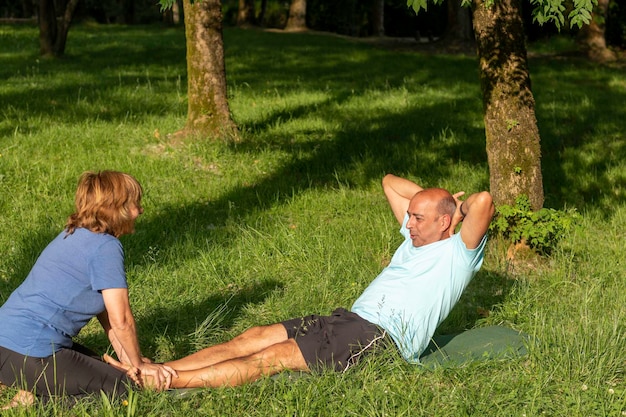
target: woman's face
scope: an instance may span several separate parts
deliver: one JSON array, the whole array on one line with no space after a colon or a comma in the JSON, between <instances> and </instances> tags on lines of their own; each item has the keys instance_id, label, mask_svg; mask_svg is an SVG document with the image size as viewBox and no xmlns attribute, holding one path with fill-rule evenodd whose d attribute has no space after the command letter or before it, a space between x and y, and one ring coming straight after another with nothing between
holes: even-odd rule
<instances>
[{"instance_id":1,"label":"woman's face","mask_svg":"<svg viewBox=\"0 0 626 417\"><path fill-rule=\"evenodd\" d=\"M133 204L130 208L129 211L130 216L129 223L129 227L127 232L123 232L122 234L129 234L134 233L135 229L135 221L144 211L142 206Z\"/></svg>"},{"instance_id":2,"label":"woman's face","mask_svg":"<svg viewBox=\"0 0 626 417\"><path fill-rule=\"evenodd\" d=\"M137 219L143 212L143 207L135 205L134 205L130 208L130 212L131 218L133 221Z\"/></svg>"}]
</instances>

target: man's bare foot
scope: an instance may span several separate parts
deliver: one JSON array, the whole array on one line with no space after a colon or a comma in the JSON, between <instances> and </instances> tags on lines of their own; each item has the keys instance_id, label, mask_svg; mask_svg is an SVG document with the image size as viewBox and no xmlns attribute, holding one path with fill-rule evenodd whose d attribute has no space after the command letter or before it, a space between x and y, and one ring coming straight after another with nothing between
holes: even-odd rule
<instances>
[{"instance_id":1,"label":"man's bare foot","mask_svg":"<svg viewBox=\"0 0 626 417\"><path fill-rule=\"evenodd\" d=\"M138 385L144 388L156 390L156 386L154 380L151 376L142 376L137 368L125 363L119 361L107 354L103 354L103 361L115 368L124 372Z\"/></svg>"},{"instance_id":2,"label":"man's bare foot","mask_svg":"<svg viewBox=\"0 0 626 417\"><path fill-rule=\"evenodd\" d=\"M120 362L109 355L104 353L103 357L103 361L108 364L117 369L126 373L130 377L132 381L141 386L142 383L139 377L139 372L137 368L125 363Z\"/></svg>"}]
</instances>

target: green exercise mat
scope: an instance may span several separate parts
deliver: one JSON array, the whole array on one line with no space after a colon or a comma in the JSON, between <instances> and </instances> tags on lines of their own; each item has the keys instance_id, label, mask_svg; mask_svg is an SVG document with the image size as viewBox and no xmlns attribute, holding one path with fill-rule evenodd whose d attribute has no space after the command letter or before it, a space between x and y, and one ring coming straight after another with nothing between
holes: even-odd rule
<instances>
[{"instance_id":1,"label":"green exercise mat","mask_svg":"<svg viewBox=\"0 0 626 417\"><path fill-rule=\"evenodd\" d=\"M491 326L482 328L478 328L451 335L437 335L432 338L431 342L420 358L422 365L428 368L454 366L461 365L467 362L495 359L506 359L519 357L527 354L527 347L529 336L521 332L502 326Z\"/></svg>"}]
</instances>

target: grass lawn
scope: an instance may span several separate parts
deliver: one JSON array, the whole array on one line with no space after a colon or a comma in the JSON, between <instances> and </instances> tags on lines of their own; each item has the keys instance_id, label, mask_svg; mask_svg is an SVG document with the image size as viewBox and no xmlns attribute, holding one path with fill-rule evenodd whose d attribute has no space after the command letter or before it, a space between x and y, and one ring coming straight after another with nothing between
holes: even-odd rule
<instances>
[{"instance_id":1,"label":"grass lawn","mask_svg":"<svg viewBox=\"0 0 626 417\"><path fill-rule=\"evenodd\" d=\"M54 60L39 59L36 28L0 25L0 304L23 280L39 253L62 228L72 209L77 177L85 170L116 169L134 174L146 188L145 209L134 235L123 237L132 302L144 354L162 362L234 336L250 326L349 306L389 260L401 238L381 190L379 181L386 172L409 177L424 186L438 186L470 193L489 188L477 60L474 56L393 51L335 36L228 29L224 33L231 112L242 133L241 142L189 142L172 147L166 136L183 127L186 115L186 68L183 30L157 27L77 26L70 31L66 58ZM81 401L69 411L61 402L4 412L2 416L193 416L198 415L395 416L626 416L626 276L624 262L626 227L626 73L623 62L604 67L570 55L544 53L550 47L542 44L542 52L529 60L542 146L546 207L561 209L575 207L583 217L549 258L512 263L506 259L506 243L491 239L484 266L440 330L441 334L499 323L534 336L528 356L514 360L479 362L460 367L430 371L406 364L392 348L345 373L269 378L243 387L206 390L186 396L149 392L133 393L126 404L97 397ZM80 341L104 353L109 342L94 321L79 334ZM0 392L0 403L7 402L13 391Z\"/></svg>"}]
</instances>

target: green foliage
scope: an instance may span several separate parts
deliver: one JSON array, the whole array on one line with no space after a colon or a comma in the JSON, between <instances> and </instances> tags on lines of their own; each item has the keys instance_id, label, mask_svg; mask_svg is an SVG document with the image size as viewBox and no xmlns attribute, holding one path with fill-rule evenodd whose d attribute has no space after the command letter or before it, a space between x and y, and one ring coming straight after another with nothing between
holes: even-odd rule
<instances>
[{"instance_id":1,"label":"green foliage","mask_svg":"<svg viewBox=\"0 0 626 417\"><path fill-rule=\"evenodd\" d=\"M522 195L517 198L514 206L506 205L501 205L497 208L495 217L490 227L490 231L500 235L514 244L522 242L541 255L547 255L553 252L562 237L580 217L574 208L567 211L544 208L537 211L532 210L527 195Z\"/></svg>"},{"instance_id":2,"label":"green foliage","mask_svg":"<svg viewBox=\"0 0 626 417\"><path fill-rule=\"evenodd\" d=\"M566 9L567 0L529 0L533 8L532 14L533 20L542 25L551 21L559 30L565 23L565 17L563 13ZM574 0L572 9L568 16L571 27L575 25L579 27L590 22L592 9L597 4L597 0ZM435 4L439 4L443 0L407 0L407 5L412 8L418 13L422 10L427 10L427 6L430 1ZM497 0L485 0L485 7L492 7ZM468 0L461 0L462 6L468 6L472 3Z\"/></svg>"}]
</instances>

